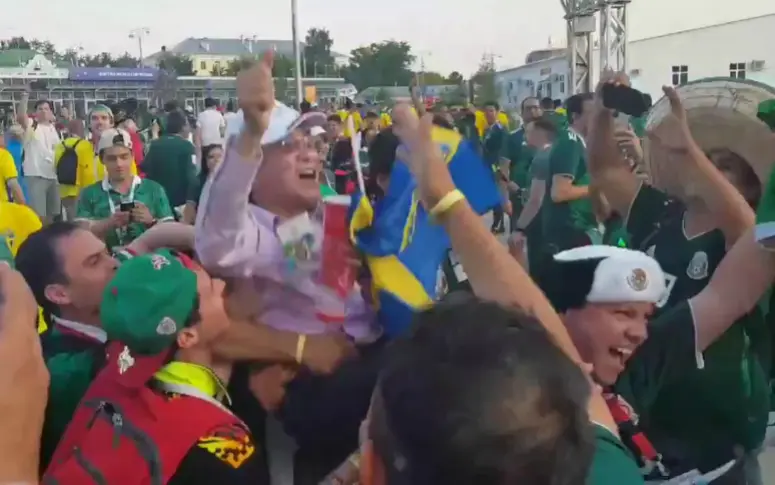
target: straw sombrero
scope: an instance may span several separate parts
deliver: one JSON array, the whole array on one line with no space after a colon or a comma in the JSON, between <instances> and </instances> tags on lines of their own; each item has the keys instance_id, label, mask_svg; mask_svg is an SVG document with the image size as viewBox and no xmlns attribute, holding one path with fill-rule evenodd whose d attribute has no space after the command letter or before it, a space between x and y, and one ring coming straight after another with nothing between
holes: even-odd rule
<instances>
[{"instance_id":1,"label":"straw sombrero","mask_svg":"<svg viewBox=\"0 0 775 485\"><path fill-rule=\"evenodd\" d=\"M756 117L760 103L775 99L775 88L755 81L726 78L709 78L691 82L676 89L687 111L689 124L694 138L705 151L720 148L726 148L735 152L747 160L764 185L775 161L775 138L767 125ZM678 159L656 143L646 140L644 145L646 168L654 185L683 199L683 187L696 176L685 161ZM666 133L673 129L669 101L664 95L651 109L646 122L646 129L653 131L658 135Z\"/></svg>"}]
</instances>

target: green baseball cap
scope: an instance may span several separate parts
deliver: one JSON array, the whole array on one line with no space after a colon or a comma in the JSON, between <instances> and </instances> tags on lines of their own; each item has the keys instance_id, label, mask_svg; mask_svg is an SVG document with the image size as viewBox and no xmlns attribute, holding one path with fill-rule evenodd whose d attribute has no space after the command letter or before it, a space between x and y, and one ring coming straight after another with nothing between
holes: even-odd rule
<instances>
[{"instance_id":1,"label":"green baseball cap","mask_svg":"<svg viewBox=\"0 0 775 485\"><path fill-rule=\"evenodd\" d=\"M172 347L178 332L185 327L197 304L197 276L185 261L167 249L134 257L122 263L104 292L100 310L100 320L109 340L121 342L133 353L145 355L156 355Z\"/></svg>"},{"instance_id":2,"label":"green baseball cap","mask_svg":"<svg viewBox=\"0 0 775 485\"><path fill-rule=\"evenodd\" d=\"M757 116L760 120L767 124L771 130L775 130L775 100L772 99L763 101L758 105Z\"/></svg>"}]
</instances>

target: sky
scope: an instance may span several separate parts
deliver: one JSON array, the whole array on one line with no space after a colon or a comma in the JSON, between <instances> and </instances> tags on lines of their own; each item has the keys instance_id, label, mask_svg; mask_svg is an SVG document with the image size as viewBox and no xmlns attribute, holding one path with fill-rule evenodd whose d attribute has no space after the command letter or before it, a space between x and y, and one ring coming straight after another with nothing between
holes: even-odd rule
<instances>
[{"instance_id":1,"label":"sky","mask_svg":"<svg viewBox=\"0 0 775 485\"><path fill-rule=\"evenodd\" d=\"M389 39L408 41L412 45L414 54L425 63L426 69L446 74L456 69L466 76L475 71L483 55L493 55L498 69L520 66L531 50L565 45L564 13L559 0L401 0L375 1L331 0L298 0L300 38L312 27L324 27L330 31L336 52L347 53L358 46ZM137 57L139 50L136 40L128 39L129 30L144 26L150 30L143 47L145 57L164 45L171 46L188 37L237 38L242 35L262 39L291 39L291 0L133 0L127 3L98 0L79 0L77 10L72 2L57 1L45 2L45 12L41 13L40 2L8 1L0 18L0 37L22 36L50 40L62 50L81 45L88 54L103 51L119 54L127 51ZM629 7L630 39L636 39L775 12L775 0L633 0ZM90 24L83 24L90 19L101 19Z\"/></svg>"}]
</instances>

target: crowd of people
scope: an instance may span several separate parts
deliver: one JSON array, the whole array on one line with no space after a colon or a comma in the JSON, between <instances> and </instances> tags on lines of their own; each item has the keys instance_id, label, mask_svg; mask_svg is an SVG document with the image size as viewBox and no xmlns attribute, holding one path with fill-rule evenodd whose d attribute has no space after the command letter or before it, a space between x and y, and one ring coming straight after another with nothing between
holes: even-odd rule
<instances>
[{"instance_id":1,"label":"crowd of people","mask_svg":"<svg viewBox=\"0 0 775 485\"><path fill-rule=\"evenodd\" d=\"M133 118L106 105L95 105L85 121L69 120L64 138L46 101L36 102L34 120L22 102L0 155L0 227L4 235L0 271L0 380L11 391L0 397L0 484L271 484L267 419L272 416L294 442L294 484L633 485L648 483L757 485L763 483L758 458L765 444L773 357L769 291L775 278L775 184L730 147L700 147L678 90L666 86L667 120L648 133L648 141L692 175L682 194L670 194L649 181L643 130L603 105L601 89L629 85L625 75L605 71L597 92L570 96L559 111L552 101L525 98L517 131L493 101L475 109L400 103L389 113L347 102L339 112L303 102L300 112L275 101L271 51L237 77L238 104L222 114L215 99L195 118L172 103L152 121L149 139L142 141ZM410 327L391 326L390 302L376 294L383 277L407 269L396 263L425 223L442 228L448 239L431 305L417 304ZM403 233L395 253L362 254L352 227L366 199L370 210L369 230ZM411 172L414 206L401 221L388 217L399 166ZM336 295L322 274L334 232L347 225L346 254L335 268ZM464 177L476 178L484 163L494 202L483 211ZM450 162L449 146L438 144L438 129L462 139L472 164ZM346 193L354 208L334 221L327 210ZM331 301L341 304L342 318L331 318ZM492 227L482 224L482 211L493 215ZM410 294L416 280L403 276ZM509 230L508 246L498 237Z\"/></svg>"}]
</instances>

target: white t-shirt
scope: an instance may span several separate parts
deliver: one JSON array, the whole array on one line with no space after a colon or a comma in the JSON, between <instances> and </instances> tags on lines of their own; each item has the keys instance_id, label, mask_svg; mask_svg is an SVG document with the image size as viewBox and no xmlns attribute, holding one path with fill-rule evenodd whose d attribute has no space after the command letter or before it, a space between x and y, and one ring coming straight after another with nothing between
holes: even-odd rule
<instances>
[{"instance_id":1,"label":"white t-shirt","mask_svg":"<svg viewBox=\"0 0 775 485\"><path fill-rule=\"evenodd\" d=\"M228 112L224 115L224 119L226 123L226 131L227 135L232 132L228 129L236 122L239 123L241 122L240 115L236 112Z\"/></svg>"},{"instance_id":2,"label":"white t-shirt","mask_svg":"<svg viewBox=\"0 0 775 485\"><path fill-rule=\"evenodd\" d=\"M25 176L34 176L55 180L57 179L54 160L55 147L61 140L53 124L42 124L38 123L34 130L32 128L34 123L32 119L28 119L28 132L25 139L24 148L24 158L23 167Z\"/></svg>"},{"instance_id":3,"label":"white t-shirt","mask_svg":"<svg viewBox=\"0 0 775 485\"><path fill-rule=\"evenodd\" d=\"M200 129L202 146L205 146L215 144L222 144L223 140L221 133L221 129L226 127L226 123L223 116L220 112L213 108L207 108L197 116L197 127Z\"/></svg>"}]
</instances>

